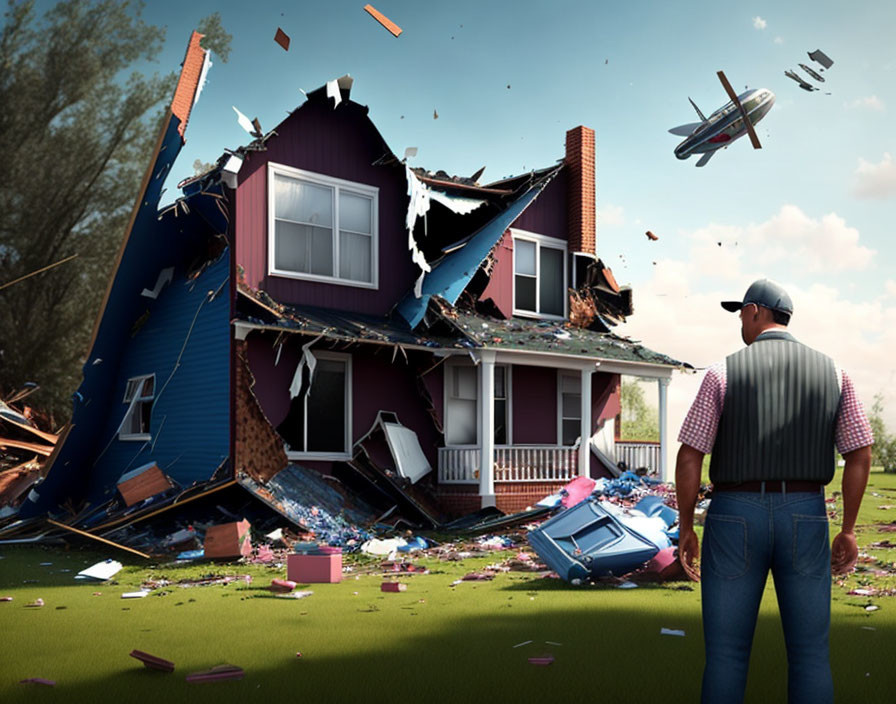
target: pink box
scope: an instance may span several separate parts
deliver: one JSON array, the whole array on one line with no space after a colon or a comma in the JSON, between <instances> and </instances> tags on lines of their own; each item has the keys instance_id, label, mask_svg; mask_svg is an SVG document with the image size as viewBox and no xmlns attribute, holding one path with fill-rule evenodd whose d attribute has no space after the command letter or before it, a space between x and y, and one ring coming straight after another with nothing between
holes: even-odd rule
<instances>
[{"instance_id":1,"label":"pink box","mask_svg":"<svg viewBox=\"0 0 896 704\"><path fill-rule=\"evenodd\" d=\"M342 575L342 553L323 555L291 554L287 556L287 579L299 583L340 583Z\"/></svg>"}]
</instances>

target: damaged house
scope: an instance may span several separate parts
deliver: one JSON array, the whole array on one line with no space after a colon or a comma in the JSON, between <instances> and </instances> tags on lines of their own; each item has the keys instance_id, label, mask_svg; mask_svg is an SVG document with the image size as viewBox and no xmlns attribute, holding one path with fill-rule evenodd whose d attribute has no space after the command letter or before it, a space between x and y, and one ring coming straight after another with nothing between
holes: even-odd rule
<instances>
[{"instance_id":1,"label":"damaged house","mask_svg":"<svg viewBox=\"0 0 896 704\"><path fill-rule=\"evenodd\" d=\"M632 294L596 256L594 131L579 126L566 133L566 154L556 165L492 183L411 168L391 151L368 116L368 108L351 100L351 78L327 82L271 131L263 134L256 120L252 143L222 155L212 170L179 184L182 194L172 206L159 211L160 189L178 152L208 58L193 34L170 113L146 177L96 328L70 424L59 438L45 478L31 493L19 515L63 514L80 527L105 526L123 511L148 514L224 487L240 486L288 517L295 519L293 488L311 471L418 525L442 525L447 519L492 506L506 512L520 511L579 475L604 476L616 470L614 435L622 374L657 380L660 395L661 445L666 445L664 390L679 362L610 332L632 309ZM666 474L664 446L653 454L650 468Z\"/></svg>"}]
</instances>

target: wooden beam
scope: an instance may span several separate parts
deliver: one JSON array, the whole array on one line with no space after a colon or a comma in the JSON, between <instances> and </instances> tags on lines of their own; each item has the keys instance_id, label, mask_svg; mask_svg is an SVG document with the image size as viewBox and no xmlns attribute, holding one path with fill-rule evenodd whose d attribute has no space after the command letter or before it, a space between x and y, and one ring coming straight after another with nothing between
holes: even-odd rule
<instances>
[{"instance_id":1,"label":"wooden beam","mask_svg":"<svg viewBox=\"0 0 896 704\"><path fill-rule=\"evenodd\" d=\"M147 559L151 559L151 556L135 549L125 546L76 528L63 524L48 518L47 522L54 526L67 530L82 536L90 538L117 548L123 550L130 552Z\"/></svg>"}]
</instances>

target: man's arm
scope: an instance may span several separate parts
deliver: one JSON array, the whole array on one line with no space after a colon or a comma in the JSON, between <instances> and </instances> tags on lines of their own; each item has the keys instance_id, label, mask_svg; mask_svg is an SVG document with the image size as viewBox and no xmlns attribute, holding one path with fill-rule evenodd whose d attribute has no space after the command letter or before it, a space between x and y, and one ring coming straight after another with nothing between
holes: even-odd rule
<instances>
[{"instance_id":1,"label":"man's arm","mask_svg":"<svg viewBox=\"0 0 896 704\"><path fill-rule=\"evenodd\" d=\"M858 552L854 529L858 512L868 480L872 458L871 446L867 445L849 452L843 455L845 460L842 483L843 513L841 531L833 540L831 559L833 574L845 574L853 568L857 560Z\"/></svg>"},{"instance_id":2,"label":"man's arm","mask_svg":"<svg viewBox=\"0 0 896 704\"><path fill-rule=\"evenodd\" d=\"M694 564L699 555L699 541L693 528L694 512L700 483L704 453L686 444L682 444L677 455L676 470L676 492L679 514L679 559L687 575L695 581L699 580L699 572Z\"/></svg>"}]
</instances>

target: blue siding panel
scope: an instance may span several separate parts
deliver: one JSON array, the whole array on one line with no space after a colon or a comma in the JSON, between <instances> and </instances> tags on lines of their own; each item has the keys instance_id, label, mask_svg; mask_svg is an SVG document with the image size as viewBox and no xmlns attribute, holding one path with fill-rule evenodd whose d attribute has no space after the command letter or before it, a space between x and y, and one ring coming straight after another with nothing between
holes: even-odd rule
<instances>
[{"instance_id":1,"label":"blue siding panel","mask_svg":"<svg viewBox=\"0 0 896 704\"><path fill-rule=\"evenodd\" d=\"M181 274L161 292L144 325L124 350L100 439L102 453L90 473L89 500L94 501L114 495L118 478L125 472L148 462L154 462L175 481L184 487L208 480L229 454L230 365L228 280L229 272L229 249L196 280L189 281ZM123 401L128 379L155 373L155 397L150 425L151 442L119 440L117 432L128 407Z\"/></svg>"}]
</instances>

